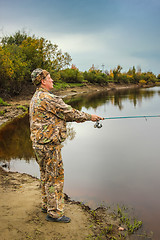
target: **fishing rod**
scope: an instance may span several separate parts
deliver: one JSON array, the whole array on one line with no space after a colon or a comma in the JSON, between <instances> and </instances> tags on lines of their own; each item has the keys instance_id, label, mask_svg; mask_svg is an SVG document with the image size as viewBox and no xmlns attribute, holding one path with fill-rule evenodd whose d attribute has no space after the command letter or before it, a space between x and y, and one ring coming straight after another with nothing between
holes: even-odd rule
<instances>
[{"instance_id":1,"label":"fishing rod","mask_svg":"<svg viewBox=\"0 0 160 240\"><path fill-rule=\"evenodd\" d=\"M160 117L160 115L141 115L137 116L124 116L112 117L108 117L104 118L104 120L108 120L119 119L130 119L141 118L145 118L147 121L147 118L153 118ZM102 124L98 121L97 120L94 126L96 128L101 128L102 126Z\"/></svg>"}]
</instances>

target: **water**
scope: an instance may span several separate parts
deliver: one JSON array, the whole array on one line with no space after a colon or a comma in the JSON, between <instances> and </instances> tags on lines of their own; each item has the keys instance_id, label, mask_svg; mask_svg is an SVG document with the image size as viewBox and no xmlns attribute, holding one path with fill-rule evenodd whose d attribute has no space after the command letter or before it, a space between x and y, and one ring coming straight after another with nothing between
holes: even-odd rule
<instances>
[{"instance_id":1,"label":"water","mask_svg":"<svg viewBox=\"0 0 160 240\"><path fill-rule=\"evenodd\" d=\"M159 142L160 130L160 118L148 118L148 120L142 119L104 120L102 129L94 129L94 123L90 122L80 123L69 123L68 126L69 135L62 149L62 155L64 160L65 176L65 187L64 191L73 199L83 201L92 207L96 207L102 203L106 205L121 203L134 208L137 216L143 221L145 226L149 230L154 232L154 239L159 239L160 235L159 223L160 221L160 188L159 190L160 176L159 172L160 164L159 158L160 152ZM77 99L72 97L70 104L80 110L90 113L94 113L101 116L106 117L137 115L155 115L159 114L160 98L160 87L137 90L125 90L114 93L100 93L88 95ZM39 177L39 169L34 157L29 139L28 116L24 119L16 120L13 125L0 132L0 153L1 165L7 162L9 169L13 171L26 172L34 176Z\"/></svg>"}]
</instances>

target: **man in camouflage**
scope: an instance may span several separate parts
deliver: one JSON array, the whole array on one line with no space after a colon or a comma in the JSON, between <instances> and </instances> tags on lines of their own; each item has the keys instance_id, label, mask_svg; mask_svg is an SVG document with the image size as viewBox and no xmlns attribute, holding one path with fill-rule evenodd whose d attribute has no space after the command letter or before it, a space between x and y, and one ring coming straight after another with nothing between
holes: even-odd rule
<instances>
[{"instance_id":1,"label":"man in camouflage","mask_svg":"<svg viewBox=\"0 0 160 240\"><path fill-rule=\"evenodd\" d=\"M31 138L37 161L40 167L41 178L42 192L42 211L47 213L46 220L54 222L70 222L70 218L64 216L64 198L63 194L64 174L63 164L61 154L61 144L66 138L66 122L70 122L74 121L78 122L103 120L103 118L76 110L69 105L65 104L63 100L59 97L50 92L53 88L53 81L49 73L45 70L38 68L33 71L31 75L32 81L37 87L36 91L31 100L30 105L30 122Z\"/></svg>"}]
</instances>

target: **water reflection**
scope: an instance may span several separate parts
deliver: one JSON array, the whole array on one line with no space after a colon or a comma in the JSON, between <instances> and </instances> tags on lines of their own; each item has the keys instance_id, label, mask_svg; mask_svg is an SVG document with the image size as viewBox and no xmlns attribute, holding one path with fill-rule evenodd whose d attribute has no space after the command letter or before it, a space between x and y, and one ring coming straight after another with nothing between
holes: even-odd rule
<instances>
[{"instance_id":1,"label":"water reflection","mask_svg":"<svg viewBox=\"0 0 160 240\"><path fill-rule=\"evenodd\" d=\"M118 91L113 90L111 91L104 91L100 92L92 93L85 95L80 96L77 98L76 96L72 96L72 97L67 99L66 102L73 106L72 107L76 108L80 110L84 107L87 109L88 109L91 107L96 110L99 106L106 104L107 102L111 102L114 106L118 106L120 110L123 108L123 103L127 100L128 100L133 103L134 107L136 107L136 105L141 103L143 98L146 99L153 98L156 93L156 91L155 90L145 89L126 89L122 90L122 89Z\"/></svg>"},{"instance_id":2,"label":"water reflection","mask_svg":"<svg viewBox=\"0 0 160 240\"><path fill-rule=\"evenodd\" d=\"M18 158L19 159L24 159L27 161L33 157L33 152L30 139L30 134L29 125L28 114L27 114L22 118L17 118L15 119L11 122L5 125L0 131L0 160L9 160L14 158L14 159Z\"/></svg>"},{"instance_id":3,"label":"water reflection","mask_svg":"<svg viewBox=\"0 0 160 240\"><path fill-rule=\"evenodd\" d=\"M3 127L0 131L0 162L1 160L5 160L9 161L12 159L25 159L27 163L29 160L34 158L34 154L30 138L29 119L29 115L25 113L25 116L21 118L16 118L11 122L10 122ZM76 134L73 127L70 122L69 124L68 122L67 129L67 138L66 142L67 144L67 140L73 140ZM9 170L12 169L12 164L7 164Z\"/></svg>"},{"instance_id":4,"label":"water reflection","mask_svg":"<svg viewBox=\"0 0 160 240\"><path fill-rule=\"evenodd\" d=\"M71 105L71 106L80 110L85 107L87 109L92 108L96 110L99 107L109 103L115 106L118 106L119 110L123 110L123 103L129 100L135 107L142 102L143 99L148 99L153 98L155 94L160 95L159 87L151 89L128 89L117 91L109 91L97 92L93 94L89 94L76 97L75 95L70 98L63 99L65 102ZM11 123L5 125L0 131L0 160L4 160L17 159L15 158L28 160L34 157L33 149L32 148L30 138L29 121L29 117L27 113L23 118L18 118L14 119ZM76 134L72 124L68 122L67 128L68 136L67 140L73 140Z\"/></svg>"},{"instance_id":5,"label":"water reflection","mask_svg":"<svg viewBox=\"0 0 160 240\"><path fill-rule=\"evenodd\" d=\"M18 118L14 119L11 123L5 125L0 131L0 160L20 159L24 159L28 161L30 159L34 157L33 149L32 148L30 138L29 121L29 117L27 113L23 118ZM71 106L80 110L84 107L87 109L92 108L96 110L98 107L110 103L115 106L118 106L119 110L123 110L123 103L128 100L136 107L137 103L141 103L143 98L147 99L153 98L156 93L160 94L159 90L155 91L156 87L154 90L146 89L134 89L115 91L111 91L107 92L105 91L101 92L97 92L93 94L89 94L76 97L68 98L63 100L67 102ZM67 140L73 140L76 134L72 124L68 123L67 128L68 136Z\"/></svg>"},{"instance_id":6,"label":"water reflection","mask_svg":"<svg viewBox=\"0 0 160 240\"><path fill-rule=\"evenodd\" d=\"M30 161L29 161L25 159L23 159L19 160L18 158L16 159L11 158L13 159L6 161L5 162L1 161L0 166L1 166L7 171L17 172L21 173L25 173L29 174L28 173L32 176L38 178L40 178L40 175L39 166L35 159L35 158L30 159Z\"/></svg>"}]
</instances>

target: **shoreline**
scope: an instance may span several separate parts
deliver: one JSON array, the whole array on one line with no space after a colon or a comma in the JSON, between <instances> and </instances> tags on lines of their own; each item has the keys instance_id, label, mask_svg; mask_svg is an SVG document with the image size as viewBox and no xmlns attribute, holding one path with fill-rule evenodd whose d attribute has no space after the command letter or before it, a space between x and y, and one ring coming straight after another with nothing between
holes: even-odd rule
<instances>
[{"instance_id":1,"label":"shoreline","mask_svg":"<svg viewBox=\"0 0 160 240\"><path fill-rule=\"evenodd\" d=\"M124 216L120 207L116 212L101 206L94 210L88 206L80 202L72 200L65 194L65 215L71 218L71 222L67 224L47 222L45 219L46 215L41 210L41 197L40 180L27 174L23 174L16 172L7 172L0 167L0 192L1 196L0 213L1 222L0 226L1 240L23 240L27 239L42 240L60 240L64 239L69 240L83 240L87 239L94 240L92 239L106 240L110 239L119 240L117 239L126 240L130 240L130 236L132 240L138 240L145 239L146 233L141 226L137 227L134 223L134 217L132 223L122 223L120 219ZM129 227L133 229L133 232L129 232Z\"/></svg>"},{"instance_id":2,"label":"shoreline","mask_svg":"<svg viewBox=\"0 0 160 240\"><path fill-rule=\"evenodd\" d=\"M0 128L2 128L4 124L23 114L27 111L28 111L30 101L35 91L36 90L32 88L31 92L26 94L21 95L10 98L4 98L3 100L7 102L9 106L1 106L0 105L2 114L0 114ZM107 86L103 86L87 84L86 86L70 88L59 90L57 90L53 89L53 93L63 98L71 98L72 96L76 96L101 92L119 91L120 90L131 89L140 88L140 86L135 84L125 85L120 85L112 84L112 83Z\"/></svg>"}]
</instances>

